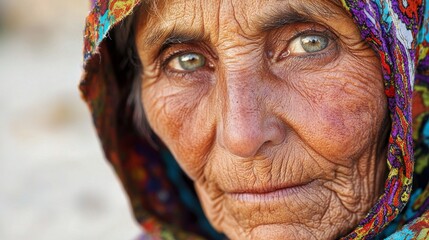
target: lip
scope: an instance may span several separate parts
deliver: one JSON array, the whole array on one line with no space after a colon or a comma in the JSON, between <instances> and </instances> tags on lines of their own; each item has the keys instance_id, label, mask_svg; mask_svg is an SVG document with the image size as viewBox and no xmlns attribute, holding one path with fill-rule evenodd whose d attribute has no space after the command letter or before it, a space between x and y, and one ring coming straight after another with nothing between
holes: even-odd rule
<instances>
[{"instance_id":1,"label":"lip","mask_svg":"<svg viewBox=\"0 0 429 240\"><path fill-rule=\"evenodd\" d=\"M261 202L274 201L278 200L295 195L300 193L307 188L311 187L314 180L304 183L277 187L261 188L248 189L244 190L228 192L226 194L231 198L238 201L245 202Z\"/></svg>"}]
</instances>

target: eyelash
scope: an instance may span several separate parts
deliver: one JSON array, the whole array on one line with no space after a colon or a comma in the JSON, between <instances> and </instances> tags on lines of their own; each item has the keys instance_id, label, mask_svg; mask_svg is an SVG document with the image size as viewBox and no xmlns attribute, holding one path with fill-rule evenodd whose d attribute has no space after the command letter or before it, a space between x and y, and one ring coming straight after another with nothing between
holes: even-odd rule
<instances>
[{"instance_id":1,"label":"eyelash","mask_svg":"<svg viewBox=\"0 0 429 240\"><path fill-rule=\"evenodd\" d=\"M161 66L163 69L166 68L170 61L175 57L181 56L180 55L190 51L189 49L181 49L179 50L173 51L166 54L167 55L163 57L161 62L162 62ZM167 50L169 48L168 46Z\"/></svg>"},{"instance_id":2,"label":"eyelash","mask_svg":"<svg viewBox=\"0 0 429 240\"><path fill-rule=\"evenodd\" d=\"M313 35L320 36L328 38L329 42L327 48L323 50L320 52L303 54L294 56L295 58L314 59L322 59L327 55L333 50L331 45L336 44L336 40L339 38L333 33L328 29L322 30L324 31L318 30L316 30L315 27L311 27L313 28L302 31L295 31L295 34L291 37L286 40L284 40L288 43L285 48L281 51L279 55L283 54L284 51L289 48L291 42L296 39L300 37Z\"/></svg>"},{"instance_id":3,"label":"eyelash","mask_svg":"<svg viewBox=\"0 0 429 240\"><path fill-rule=\"evenodd\" d=\"M213 55L207 50L201 49L205 47L197 43L194 47L191 42L184 44L175 44L166 47L160 56L159 71L160 74L166 74L166 76L172 78L176 84L184 84L195 83L200 81L206 83L208 78L211 78L211 74L208 74L209 66L211 66L210 59L213 59ZM174 58L186 53L190 53L194 53L201 54L206 57L205 71L178 71L170 68L169 64Z\"/></svg>"},{"instance_id":4,"label":"eyelash","mask_svg":"<svg viewBox=\"0 0 429 240\"><path fill-rule=\"evenodd\" d=\"M183 71L184 72L170 70L168 66L168 65L172 59L186 53L196 53L201 54L206 57L207 60L206 65L209 65L209 60L210 62L208 55L211 55L205 51L201 51L201 47L197 47L189 46L193 44L192 43L189 43L185 44L178 44L179 46L176 45L172 46L167 46L164 51L168 53L161 57L161 62L160 66L163 71L172 74L179 76L184 76L193 72L189 72ZM168 51L172 48L178 49L179 50Z\"/></svg>"},{"instance_id":5,"label":"eyelash","mask_svg":"<svg viewBox=\"0 0 429 240\"><path fill-rule=\"evenodd\" d=\"M284 53L285 50L289 48L289 44L294 40L299 37L312 35L316 35L320 36L327 37L329 41L328 47L320 52L297 55L292 57L303 60L306 59L306 60L310 59L319 60L323 59L329 55L338 45L336 41L338 37L331 31L328 29L322 30L317 30L314 26L309 29L302 31L296 30L293 36L284 41L288 43L284 49L275 57L276 61L281 61L282 59L279 60L279 56ZM180 45L185 45L185 47L178 46L175 44L173 44L164 48L161 54L160 69L161 70L170 74L173 74L178 77L184 77L194 72L187 72L185 71L181 72L172 70L168 68L168 64L172 59L181 55L182 54L192 52L199 53L208 58L207 53L203 52L198 48L190 46L191 42L190 44L177 44ZM175 48L179 50L168 51L168 50L172 48ZM165 52L168 52L163 56L161 55ZM335 43L334 47L330 46Z\"/></svg>"}]
</instances>

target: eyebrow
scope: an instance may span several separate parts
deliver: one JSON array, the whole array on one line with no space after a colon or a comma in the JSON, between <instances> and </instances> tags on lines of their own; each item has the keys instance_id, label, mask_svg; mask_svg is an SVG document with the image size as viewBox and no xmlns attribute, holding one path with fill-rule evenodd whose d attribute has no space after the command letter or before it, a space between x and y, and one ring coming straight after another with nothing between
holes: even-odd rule
<instances>
[{"instance_id":1,"label":"eyebrow","mask_svg":"<svg viewBox=\"0 0 429 240\"><path fill-rule=\"evenodd\" d=\"M298 23L313 22L316 20L312 17L307 15L305 15L294 10L286 10L288 11L283 11L277 12L273 15L271 15L260 20L260 25L259 29L262 31L268 31L281 28L287 25Z\"/></svg>"},{"instance_id":2,"label":"eyebrow","mask_svg":"<svg viewBox=\"0 0 429 240\"><path fill-rule=\"evenodd\" d=\"M187 43L192 42L196 42L206 40L203 31L199 31L188 29L179 29L175 28L171 29L165 29L161 27L153 30L148 34L148 38L145 40L145 44L150 46L157 43L163 41L160 47L160 51L164 50L164 49L173 44Z\"/></svg>"},{"instance_id":3,"label":"eyebrow","mask_svg":"<svg viewBox=\"0 0 429 240\"><path fill-rule=\"evenodd\" d=\"M295 6L291 6L286 8L280 9L274 9L272 13L266 15L258 19L259 27L260 31L268 31L281 28L287 25L298 23L319 22L323 19L327 19L332 18L333 15L338 13L326 6L320 7L314 7L310 5L305 6L301 5Z\"/></svg>"}]
</instances>

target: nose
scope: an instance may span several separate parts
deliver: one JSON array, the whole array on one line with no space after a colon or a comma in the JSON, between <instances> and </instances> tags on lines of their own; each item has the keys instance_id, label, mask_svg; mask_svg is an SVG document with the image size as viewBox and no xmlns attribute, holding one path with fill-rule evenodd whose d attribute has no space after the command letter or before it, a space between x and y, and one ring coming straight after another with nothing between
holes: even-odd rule
<instances>
[{"instance_id":1,"label":"nose","mask_svg":"<svg viewBox=\"0 0 429 240\"><path fill-rule=\"evenodd\" d=\"M218 127L218 134L220 141L220 145L232 154L239 157L248 158L255 156L264 146L273 146L283 142L285 135L285 130L281 122L271 110L272 103L270 103L269 90L260 80L240 75L235 75L227 79L225 95L226 100L223 105L222 114L222 119Z\"/></svg>"}]
</instances>

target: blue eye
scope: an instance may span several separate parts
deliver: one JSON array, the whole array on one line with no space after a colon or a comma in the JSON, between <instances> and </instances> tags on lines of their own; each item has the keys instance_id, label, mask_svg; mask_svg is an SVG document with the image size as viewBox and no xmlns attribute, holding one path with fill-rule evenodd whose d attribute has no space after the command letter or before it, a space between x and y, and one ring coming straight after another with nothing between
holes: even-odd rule
<instances>
[{"instance_id":1,"label":"blue eye","mask_svg":"<svg viewBox=\"0 0 429 240\"><path fill-rule=\"evenodd\" d=\"M195 71L202 67L204 67L206 63L206 59L202 54L194 53L185 53L173 58L169 63L168 65L173 69L180 71Z\"/></svg>"},{"instance_id":2,"label":"blue eye","mask_svg":"<svg viewBox=\"0 0 429 240\"><path fill-rule=\"evenodd\" d=\"M294 39L290 44L288 50L291 53L311 53L318 52L323 50L328 47L329 42L329 38L324 36L316 35L307 35L305 36L301 36Z\"/></svg>"}]
</instances>

